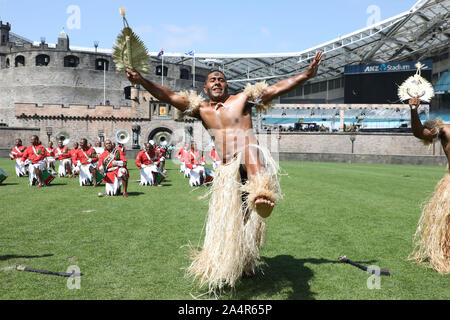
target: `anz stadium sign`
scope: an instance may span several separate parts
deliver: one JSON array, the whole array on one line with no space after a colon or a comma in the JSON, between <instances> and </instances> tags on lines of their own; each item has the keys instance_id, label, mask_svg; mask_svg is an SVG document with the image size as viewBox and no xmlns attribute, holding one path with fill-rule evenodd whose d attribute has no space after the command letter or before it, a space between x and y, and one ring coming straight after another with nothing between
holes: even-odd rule
<instances>
[{"instance_id":1,"label":"anz stadium sign","mask_svg":"<svg viewBox=\"0 0 450 320\"><path fill-rule=\"evenodd\" d=\"M394 62L378 64L351 65L347 65L344 70L344 74L363 74L372 73L395 72L407 72L416 71L417 69L416 64L420 61L413 61L411 62ZM420 62L425 66L421 70L432 70L432 60L425 60Z\"/></svg>"}]
</instances>

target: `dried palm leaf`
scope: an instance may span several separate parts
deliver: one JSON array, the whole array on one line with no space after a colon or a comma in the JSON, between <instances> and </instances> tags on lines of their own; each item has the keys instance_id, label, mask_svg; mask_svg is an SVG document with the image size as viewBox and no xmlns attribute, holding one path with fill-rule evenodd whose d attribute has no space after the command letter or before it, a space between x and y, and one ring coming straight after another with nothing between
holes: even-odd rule
<instances>
[{"instance_id":1,"label":"dried palm leaf","mask_svg":"<svg viewBox=\"0 0 450 320\"><path fill-rule=\"evenodd\" d=\"M149 60L148 51L144 43L132 30L129 26L125 16L125 11L124 7L120 7L120 12L123 18L124 28L119 35L113 48L113 52L112 57L116 66L117 71L121 72L125 72L127 68L133 69L142 73L149 73Z\"/></svg>"}]
</instances>

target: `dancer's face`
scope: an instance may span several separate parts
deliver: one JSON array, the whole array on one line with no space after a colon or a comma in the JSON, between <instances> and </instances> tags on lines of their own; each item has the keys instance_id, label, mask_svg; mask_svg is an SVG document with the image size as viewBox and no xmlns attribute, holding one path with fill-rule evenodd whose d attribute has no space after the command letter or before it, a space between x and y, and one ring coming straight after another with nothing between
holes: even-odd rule
<instances>
[{"instance_id":1,"label":"dancer's face","mask_svg":"<svg viewBox=\"0 0 450 320\"><path fill-rule=\"evenodd\" d=\"M228 96L228 88L225 76L220 72L215 72L209 73L206 83L204 87L204 91L209 97L211 101L218 102L223 102Z\"/></svg>"}]
</instances>

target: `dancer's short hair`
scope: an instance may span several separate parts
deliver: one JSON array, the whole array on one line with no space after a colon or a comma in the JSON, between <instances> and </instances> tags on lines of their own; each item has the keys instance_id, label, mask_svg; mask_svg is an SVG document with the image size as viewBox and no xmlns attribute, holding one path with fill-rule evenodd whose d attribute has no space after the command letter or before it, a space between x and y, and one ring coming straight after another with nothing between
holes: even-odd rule
<instances>
[{"instance_id":1,"label":"dancer's short hair","mask_svg":"<svg viewBox=\"0 0 450 320\"><path fill-rule=\"evenodd\" d=\"M227 79L227 77L224 72L218 69L214 69L212 70L208 73L207 77L207 79L209 75L215 72L218 72L222 74L223 75L224 75L226 81Z\"/></svg>"}]
</instances>

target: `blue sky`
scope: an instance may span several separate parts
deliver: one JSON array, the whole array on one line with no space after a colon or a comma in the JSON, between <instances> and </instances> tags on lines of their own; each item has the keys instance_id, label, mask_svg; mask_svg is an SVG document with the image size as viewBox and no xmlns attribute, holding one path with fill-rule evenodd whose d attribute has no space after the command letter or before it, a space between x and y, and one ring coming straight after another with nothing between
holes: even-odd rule
<instances>
[{"instance_id":1,"label":"blue sky","mask_svg":"<svg viewBox=\"0 0 450 320\"><path fill-rule=\"evenodd\" d=\"M316 1L294 0L244 0L210 1L198 0L186 1L176 0L148 1L102 0L42 0L38 1L22 0L0 0L0 19L12 23L12 32L38 42L44 36L48 42L55 43L63 26L70 37L71 45L92 47L95 40L100 42L100 47L110 49L123 25L119 11L119 6L125 6L127 10L127 18L131 26L144 41L150 51L159 51L162 47L167 52L186 52L193 49L199 53L259 53L300 51L365 27L378 16L383 20L410 9L417 0L328 0Z\"/></svg>"}]
</instances>

